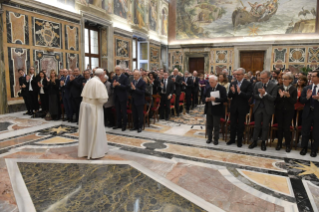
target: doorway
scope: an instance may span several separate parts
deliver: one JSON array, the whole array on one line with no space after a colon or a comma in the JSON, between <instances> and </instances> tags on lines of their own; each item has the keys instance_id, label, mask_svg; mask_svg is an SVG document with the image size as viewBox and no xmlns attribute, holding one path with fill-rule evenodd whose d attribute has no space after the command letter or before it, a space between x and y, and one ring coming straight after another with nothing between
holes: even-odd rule
<instances>
[{"instance_id":1,"label":"doorway","mask_svg":"<svg viewBox=\"0 0 319 212\"><path fill-rule=\"evenodd\" d=\"M205 62L204 57L199 57L201 58L189 58L189 72L192 73L195 69L198 73L198 75L204 74L204 64Z\"/></svg>"},{"instance_id":2,"label":"doorway","mask_svg":"<svg viewBox=\"0 0 319 212\"><path fill-rule=\"evenodd\" d=\"M256 71L263 71L264 69L264 63L265 51L242 51L244 52L240 52L240 67L244 68L247 71L245 72L252 71L254 75Z\"/></svg>"}]
</instances>

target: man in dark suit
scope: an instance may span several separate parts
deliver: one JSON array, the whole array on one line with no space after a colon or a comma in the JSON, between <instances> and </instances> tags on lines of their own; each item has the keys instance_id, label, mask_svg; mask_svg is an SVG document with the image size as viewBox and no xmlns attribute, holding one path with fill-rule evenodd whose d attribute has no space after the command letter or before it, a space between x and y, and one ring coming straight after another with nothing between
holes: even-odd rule
<instances>
[{"instance_id":1,"label":"man in dark suit","mask_svg":"<svg viewBox=\"0 0 319 212\"><path fill-rule=\"evenodd\" d=\"M33 67L30 67L29 72L29 77L27 81L28 85L27 85L29 93L30 99L31 104L32 106L31 110L35 112L37 112L39 109L39 103L38 98L39 88L37 83L38 81L36 77L35 71Z\"/></svg>"},{"instance_id":2,"label":"man in dark suit","mask_svg":"<svg viewBox=\"0 0 319 212\"><path fill-rule=\"evenodd\" d=\"M80 72L79 68L75 68L73 71L73 75L70 76L70 82L66 85L68 90L69 87L70 93L70 97L73 113L74 113L76 114L76 120L73 120L73 122L77 122L78 123L79 116L79 112L80 106L82 99L81 95L82 91L82 84L84 79ZM73 117L73 114L72 115L71 117Z\"/></svg>"},{"instance_id":3,"label":"man in dark suit","mask_svg":"<svg viewBox=\"0 0 319 212\"><path fill-rule=\"evenodd\" d=\"M243 134L245 127L245 121L246 115L249 110L249 104L248 100L252 97L252 84L248 80L244 79L245 69L239 68L233 73L237 81L230 83L230 90L227 96L232 99L231 102L230 113L231 111L230 119L231 117L231 132L230 141L227 142L227 146L235 143L235 138L237 133L237 146L240 147L242 146L242 142Z\"/></svg>"},{"instance_id":4,"label":"man in dark suit","mask_svg":"<svg viewBox=\"0 0 319 212\"><path fill-rule=\"evenodd\" d=\"M186 108L186 112L189 113L189 111L191 103L191 99L194 86L192 77L190 77L190 73L187 71L184 73L185 75L183 79L182 85L183 87L183 91L185 92Z\"/></svg>"},{"instance_id":5,"label":"man in dark suit","mask_svg":"<svg viewBox=\"0 0 319 212\"><path fill-rule=\"evenodd\" d=\"M161 96L160 111L160 118L162 119L169 120L170 110L170 103L174 89L174 84L168 77L168 73L165 72L163 75L163 79L161 83L160 92Z\"/></svg>"},{"instance_id":6,"label":"man in dark suit","mask_svg":"<svg viewBox=\"0 0 319 212\"><path fill-rule=\"evenodd\" d=\"M72 122L73 116L73 110L70 99L70 88L68 85L70 82L70 76L68 75L68 71L67 69L63 69L63 73L62 71L63 76L61 77L60 84L60 88L62 96L63 106L64 104L65 114L66 112L68 122Z\"/></svg>"},{"instance_id":7,"label":"man in dark suit","mask_svg":"<svg viewBox=\"0 0 319 212\"><path fill-rule=\"evenodd\" d=\"M145 101L145 92L146 84L144 80L142 79L140 71L136 70L135 72L134 70L134 79L132 83L131 81L131 85L132 105L132 111L134 127L130 130L132 131L137 130L138 134L142 131L144 116L143 112Z\"/></svg>"},{"instance_id":8,"label":"man in dark suit","mask_svg":"<svg viewBox=\"0 0 319 212\"><path fill-rule=\"evenodd\" d=\"M26 78L27 76L22 69L19 69L18 71L20 75L19 79L19 83L21 91L21 96L23 97L27 110L27 112L23 114L26 115L32 115L33 112L32 111L31 96L30 98L28 87L27 88L28 84Z\"/></svg>"},{"instance_id":9,"label":"man in dark suit","mask_svg":"<svg viewBox=\"0 0 319 212\"><path fill-rule=\"evenodd\" d=\"M193 97L192 108L193 108L197 107L198 103L198 99L199 87L199 80L201 80L197 77L198 73L195 69L193 72L193 76L192 77L194 86L193 90L192 94L193 92Z\"/></svg>"},{"instance_id":10,"label":"man in dark suit","mask_svg":"<svg viewBox=\"0 0 319 212\"><path fill-rule=\"evenodd\" d=\"M113 79L112 84L112 89L114 89L114 101L116 110L117 122L117 126L113 127L113 129L115 129L122 128L122 132L126 130L127 120L127 106L128 94L129 84L128 77L127 77L123 74L123 70L120 66L116 66L115 68L115 72L116 74Z\"/></svg>"},{"instance_id":11,"label":"man in dark suit","mask_svg":"<svg viewBox=\"0 0 319 212\"><path fill-rule=\"evenodd\" d=\"M208 136L208 140L205 142L208 143L208 144L212 142L212 132L214 128L214 145L218 145L220 123L220 119L225 110L223 103L227 101L227 95L225 87L222 86L218 84L218 79L216 76L212 75L209 79L210 88L207 89L204 96L205 96L205 100L206 104L205 103L206 125L206 131ZM211 96L211 92L215 92L213 91L219 91L219 98ZM217 103L216 105L212 105L213 103Z\"/></svg>"},{"instance_id":12,"label":"man in dark suit","mask_svg":"<svg viewBox=\"0 0 319 212\"><path fill-rule=\"evenodd\" d=\"M319 89L319 70L311 72L311 77L312 85L306 86L303 90L300 99L301 103L305 104L302 115L302 141L301 145L302 149L300 153L302 155L306 155L311 131L311 126L313 126L313 133L314 143L312 144L310 157L316 157L319 145Z\"/></svg>"},{"instance_id":13,"label":"man in dark suit","mask_svg":"<svg viewBox=\"0 0 319 212\"><path fill-rule=\"evenodd\" d=\"M278 88L277 84L270 80L271 75L269 71L261 71L260 78L261 82L257 82L253 90L253 96L255 100L255 104L253 109L255 120L255 125L253 137L253 142L249 146L250 150L251 149L257 146L257 140L261 130L262 130L262 137L261 150L266 152L266 146L265 142L268 137L269 126L271 119L273 113L275 109L274 104L277 96Z\"/></svg>"},{"instance_id":14,"label":"man in dark suit","mask_svg":"<svg viewBox=\"0 0 319 212\"><path fill-rule=\"evenodd\" d=\"M182 77L178 75L178 69L176 68L173 70L173 74L170 78L170 80L172 80L174 84L174 92L176 96L175 101L175 107L177 115L178 117L179 115L179 100L181 92L182 86L182 81L183 81Z\"/></svg>"}]
</instances>

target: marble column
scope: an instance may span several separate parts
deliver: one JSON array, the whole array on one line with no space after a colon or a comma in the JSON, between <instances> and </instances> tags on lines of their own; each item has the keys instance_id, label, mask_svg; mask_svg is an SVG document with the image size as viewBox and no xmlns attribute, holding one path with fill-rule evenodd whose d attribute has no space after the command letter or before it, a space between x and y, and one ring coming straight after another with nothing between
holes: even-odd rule
<instances>
[{"instance_id":1,"label":"marble column","mask_svg":"<svg viewBox=\"0 0 319 212\"><path fill-rule=\"evenodd\" d=\"M6 83L5 78L6 80L5 73L4 57L3 44L3 33L0 33L0 114L8 113L7 95L6 90ZM3 19L3 12L4 12L1 8L0 11L0 32L3 32L3 26L4 28Z\"/></svg>"}]
</instances>

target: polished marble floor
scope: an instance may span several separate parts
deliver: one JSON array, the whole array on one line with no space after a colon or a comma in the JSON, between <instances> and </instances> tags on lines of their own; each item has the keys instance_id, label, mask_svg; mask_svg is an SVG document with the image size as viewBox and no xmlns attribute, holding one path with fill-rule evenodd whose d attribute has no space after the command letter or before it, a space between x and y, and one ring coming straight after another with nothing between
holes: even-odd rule
<instances>
[{"instance_id":1,"label":"polished marble floor","mask_svg":"<svg viewBox=\"0 0 319 212\"><path fill-rule=\"evenodd\" d=\"M170 121L161 121L148 127L141 133L128 131L124 132L107 128L105 130L110 150L102 159L92 161L77 157L78 139L78 129L76 125L60 121L47 122L40 119L31 119L19 113L9 114L0 117L0 212L19 211L133 211L179 211L183 212L204 211L254 212L301 211L319 211L319 158L312 158L308 155L300 157L298 149L288 154L284 150L276 151L273 145L263 152L258 148L250 150L245 143L241 149L235 146L227 146L221 136L220 145L205 144L204 116L198 110Z\"/></svg>"}]
</instances>

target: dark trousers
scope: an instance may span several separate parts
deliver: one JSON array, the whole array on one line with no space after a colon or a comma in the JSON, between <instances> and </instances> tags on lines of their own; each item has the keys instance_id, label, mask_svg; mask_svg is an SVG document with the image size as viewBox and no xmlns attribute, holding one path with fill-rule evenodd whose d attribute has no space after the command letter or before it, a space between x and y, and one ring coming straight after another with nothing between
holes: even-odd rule
<instances>
[{"instance_id":1,"label":"dark trousers","mask_svg":"<svg viewBox=\"0 0 319 212\"><path fill-rule=\"evenodd\" d=\"M198 88L194 88L193 91L193 99L192 106L193 108L197 106L198 104L198 97L199 89Z\"/></svg>"},{"instance_id":2,"label":"dark trousers","mask_svg":"<svg viewBox=\"0 0 319 212\"><path fill-rule=\"evenodd\" d=\"M72 120L73 118L73 112L72 103L71 105L70 99L68 95L62 94L63 95L62 98L63 103L66 115L67 115L68 120Z\"/></svg>"},{"instance_id":3,"label":"dark trousers","mask_svg":"<svg viewBox=\"0 0 319 212\"><path fill-rule=\"evenodd\" d=\"M262 130L262 135L261 137L262 141L266 141L268 137L269 127L270 122L271 120L272 114L270 114L270 115L266 113L265 108L259 108L255 111L254 115L255 119L255 126L253 136L253 141L257 141L259 135L261 130ZM263 121L263 125L262 123Z\"/></svg>"},{"instance_id":4,"label":"dark trousers","mask_svg":"<svg viewBox=\"0 0 319 212\"><path fill-rule=\"evenodd\" d=\"M38 92L39 91L31 91L30 93L32 100L33 109L36 111L40 110L39 109L38 93Z\"/></svg>"},{"instance_id":5,"label":"dark trousers","mask_svg":"<svg viewBox=\"0 0 319 212\"><path fill-rule=\"evenodd\" d=\"M30 95L28 91L27 91L23 93L23 98L28 112L31 113L33 111L32 100Z\"/></svg>"},{"instance_id":6,"label":"dark trousers","mask_svg":"<svg viewBox=\"0 0 319 212\"><path fill-rule=\"evenodd\" d=\"M192 101L191 100L192 91L186 91L186 98L185 96L186 100L186 111L189 111Z\"/></svg>"},{"instance_id":7,"label":"dark trousers","mask_svg":"<svg viewBox=\"0 0 319 212\"><path fill-rule=\"evenodd\" d=\"M204 88L201 88L200 101L204 104L205 104L204 97Z\"/></svg>"},{"instance_id":8,"label":"dark trousers","mask_svg":"<svg viewBox=\"0 0 319 212\"><path fill-rule=\"evenodd\" d=\"M49 107L49 103L48 94L40 94L41 107L42 111L48 111Z\"/></svg>"},{"instance_id":9,"label":"dark trousers","mask_svg":"<svg viewBox=\"0 0 319 212\"><path fill-rule=\"evenodd\" d=\"M310 111L307 117L303 117L302 122L302 140L301 147L303 148L307 148L308 146L311 131L311 127L313 123L313 135L314 141L312 147L312 151L316 151L317 152L319 144L319 121L318 117L315 117L313 111Z\"/></svg>"},{"instance_id":10,"label":"dark trousers","mask_svg":"<svg viewBox=\"0 0 319 212\"><path fill-rule=\"evenodd\" d=\"M113 126L115 125L114 114L113 115L112 107L107 107L109 108L104 108L104 120L105 126Z\"/></svg>"},{"instance_id":11,"label":"dark trousers","mask_svg":"<svg viewBox=\"0 0 319 212\"><path fill-rule=\"evenodd\" d=\"M291 135L290 128L292 120L294 115L294 111L290 111L281 110L277 111L276 112L276 117L278 125L278 133L277 131L278 137L278 143L282 143L283 137L284 135L285 137L285 142L286 146L290 145L291 141Z\"/></svg>"},{"instance_id":12,"label":"dark trousers","mask_svg":"<svg viewBox=\"0 0 319 212\"><path fill-rule=\"evenodd\" d=\"M160 117L161 119L165 119L168 120L170 115L170 98L169 100L167 94L161 94L161 101L159 111L160 109Z\"/></svg>"},{"instance_id":13,"label":"dark trousers","mask_svg":"<svg viewBox=\"0 0 319 212\"><path fill-rule=\"evenodd\" d=\"M178 96L176 93L175 103L175 107L177 115L178 117L180 112L179 109L179 105L180 93Z\"/></svg>"},{"instance_id":14,"label":"dark trousers","mask_svg":"<svg viewBox=\"0 0 319 212\"><path fill-rule=\"evenodd\" d=\"M207 135L209 140L212 140L212 132L214 129L214 141L218 141L219 137L220 123L220 117L222 117L218 115L218 116L207 114L206 120L207 130Z\"/></svg>"},{"instance_id":15,"label":"dark trousers","mask_svg":"<svg viewBox=\"0 0 319 212\"><path fill-rule=\"evenodd\" d=\"M71 96L71 103L73 111L74 114L75 112L76 116L76 120L74 121L78 122L79 120L79 112L80 106L82 99L83 98L72 98ZM71 118L73 117L73 113L72 116Z\"/></svg>"},{"instance_id":16,"label":"dark trousers","mask_svg":"<svg viewBox=\"0 0 319 212\"><path fill-rule=\"evenodd\" d=\"M125 101L122 102L117 100L116 99L115 104L117 119L117 126L126 127L127 123L127 102Z\"/></svg>"},{"instance_id":17,"label":"dark trousers","mask_svg":"<svg viewBox=\"0 0 319 212\"><path fill-rule=\"evenodd\" d=\"M143 113L144 105L135 105L133 101L132 105L132 109L133 119L134 127L137 129L142 129L143 125L144 117Z\"/></svg>"},{"instance_id":18,"label":"dark trousers","mask_svg":"<svg viewBox=\"0 0 319 212\"><path fill-rule=\"evenodd\" d=\"M231 141L235 141L236 133L237 135L237 141L240 145L242 142L243 135L245 128L245 123L246 113L244 112L240 112L237 110L233 112L231 112L230 120L231 122L231 134L230 139Z\"/></svg>"}]
</instances>

